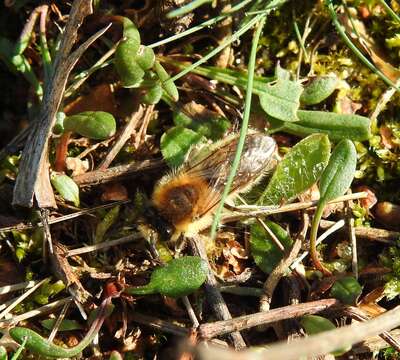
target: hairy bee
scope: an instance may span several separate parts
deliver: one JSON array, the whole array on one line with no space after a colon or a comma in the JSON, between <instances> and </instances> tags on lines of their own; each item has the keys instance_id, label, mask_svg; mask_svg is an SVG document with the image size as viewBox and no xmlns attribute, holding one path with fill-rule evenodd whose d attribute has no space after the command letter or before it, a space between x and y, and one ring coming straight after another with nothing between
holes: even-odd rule
<instances>
[{"instance_id":1,"label":"hairy bee","mask_svg":"<svg viewBox=\"0 0 400 360\"><path fill-rule=\"evenodd\" d=\"M234 134L210 146L204 145L191 149L183 165L165 176L156 184L152 197L153 206L157 209L161 216L174 226L175 232L173 238L177 238L182 233L188 236L195 234L211 225L213 215L221 199L222 193L228 177L236 150L239 136ZM247 136L241 158L240 164L231 188L228 200L232 200L237 194L248 190L256 184L273 165L273 156L276 150L276 144L273 138L259 132L251 131Z\"/></svg>"}]
</instances>

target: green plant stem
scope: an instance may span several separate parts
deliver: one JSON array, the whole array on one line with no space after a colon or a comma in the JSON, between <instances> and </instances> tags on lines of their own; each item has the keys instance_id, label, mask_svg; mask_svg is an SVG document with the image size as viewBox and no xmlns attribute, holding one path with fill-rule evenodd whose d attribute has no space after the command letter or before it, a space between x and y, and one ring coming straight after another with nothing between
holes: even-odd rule
<instances>
[{"instance_id":1,"label":"green plant stem","mask_svg":"<svg viewBox=\"0 0 400 360\"><path fill-rule=\"evenodd\" d=\"M379 1L385 9L387 12L392 18L394 20L399 23L400 23L400 18L392 9L385 1L386 0L379 0Z\"/></svg>"},{"instance_id":2,"label":"green plant stem","mask_svg":"<svg viewBox=\"0 0 400 360\"><path fill-rule=\"evenodd\" d=\"M148 285L133 287L129 287L124 290L124 294L125 293L132 295L137 295L139 296L153 294L157 293L156 289L155 289L151 286L148 283Z\"/></svg>"},{"instance_id":3,"label":"green plant stem","mask_svg":"<svg viewBox=\"0 0 400 360\"><path fill-rule=\"evenodd\" d=\"M183 32L164 39L152 44L148 45L149 48L154 48L176 40L183 37L187 36L204 28L211 26L236 12L245 6L253 0L245 0L232 7L230 11L221 15L217 16L202 23L191 28L190 28Z\"/></svg>"},{"instance_id":4,"label":"green plant stem","mask_svg":"<svg viewBox=\"0 0 400 360\"><path fill-rule=\"evenodd\" d=\"M169 19L184 15L190 12L203 5L204 4L212 2L214 0L194 0L189 3L168 13L166 16Z\"/></svg>"},{"instance_id":5,"label":"green plant stem","mask_svg":"<svg viewBox=\"0 0 400 360\"><path fill-rule=\"evenodd\" d=\"M319 271L323 272L323 274L328 276L331 275L331 272L325 268L319 259L319 256L316 245L317 235L320 221L323 213L325 203L320 202L318 205L314 215L313 221L311 226L310 239L310 254L314 265Z\"/></svg>"},{"instance_id":6,"label":"green plant stem","mask_svg":"<svg viewBox=\"0 0 400 360\"><path fill-rule=\"evenodd\" d=\"M265 23L265 14L260 16L260 20L257 26L253 39L248 66L248 81L246 91L245 105L242 124L240 134L236 151L229 176L226 183L220 202L215 214L211 228L210 238L214 239L216 234L219 222L221 216L225 201L228 195L240 162L243 149L248 128L248 124L250 115L253 85L257 48L260 36Z\"/></svg>"},{"instance_id":7,"label":"green plant stem","mask_svg":"<svg viewBox=\"0 0 400 360\"><path fill-rule=\"evenodd\" d=\"M99 331L107 314L108 307L111 303L111 297L107 297L100 305L96 320L92 324L88 332L79 344L74 347L67 349L49 342L34 331L28 328L17 327L10 329L10 334L13 339L19 343L26 341L26 347L33 352L44 356L56 358L69 358L77 355L90 344Z\"/></svg>"},{"instance_id":8,"label":"green plant stem","mask_svg":"<svg viewBox=\"0 0 400 360\"><path fill-rule=\"evenodd\" d=\"M13 360L17 360L21 354L22 352L25 348L27 342L27 338L26 337L20 345L16 352L14 353L12 358L10 359ZM7 357L4 359L7 360Z\"/></svg>"},{"instance_id":9,"label":"green plant stem","mask_svg":"<svg viewBox=\"0 0 400 360\"><path fill-rule=\"evenodd\" d=\"M261 14L256 16L252 19L245 25L241 29L234 33L231 37L227 39L199 60L174 76L171 80L173 82L190 72L195 68L204 63L217 54L227 46L238 39L246 32L254 26L259 21L267 15L265 14Z\"/></svg>"},{"instance_id":10,"label":"green plant stem","mask_svg":"<svg viewBox=\"0 0 400 360\"><path fill-rule=\"evenodd\" d=\"M353 44L351 40L346 33L342 25L339 21L335 10L332 3L332 0L325 0L326 5L330 14L332 21L338 32L341 37L346 44L355 54L369 69L375 73L388 85L394 87L398 92L400 89L387 77L374 65L369 61L357 47Z\"/></svg>"}]
</instances>

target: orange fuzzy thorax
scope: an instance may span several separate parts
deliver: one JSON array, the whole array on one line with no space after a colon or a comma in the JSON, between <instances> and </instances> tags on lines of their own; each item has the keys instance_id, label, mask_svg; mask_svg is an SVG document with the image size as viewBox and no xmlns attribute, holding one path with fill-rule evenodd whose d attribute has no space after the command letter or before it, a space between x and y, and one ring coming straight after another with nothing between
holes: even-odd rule
<instances>
[{"instance_id":1,"label":"orange fuzzy thorax","mask_svg":"<svg viewBox=\"0 0 400 360\"><path fill-rule=\"evenodd\" d=\"M205 180L197 176L192 176L185 173L182 173L175 176L168 177L157 185L153 193L152 200L154 205L164 218L168 220L174 226L177 231L185 233L190 225L204 210L207 205L207 201L211 190Z\"/></svg>"}]
</instances>

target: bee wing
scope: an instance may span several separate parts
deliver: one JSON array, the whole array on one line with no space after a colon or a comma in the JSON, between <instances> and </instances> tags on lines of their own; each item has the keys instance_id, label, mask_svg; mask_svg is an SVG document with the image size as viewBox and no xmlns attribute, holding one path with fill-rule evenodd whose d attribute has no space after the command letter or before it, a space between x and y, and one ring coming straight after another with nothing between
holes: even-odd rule
<instances>
[{"instance_id":1,"label":"bee wing","mask_svg":"<svg viewBox=\"0 0 400 360\"><path fill-rule=\"evenodd\" d=\"M200 216L204 215L210 211L220 202L222 193L229 175L238 144L238 136L237 135L218 142L209 149L194 149L194 153L190 154L188 162L184 166L184 170L187 174L205 179L209 186L210 190L202 210ZM267 171L276 148L276 143L272 138L262 133L253 132L247 135L239 166L231 187L229 196L244 191L253 185Z\"/></svg>"}]
</instances>

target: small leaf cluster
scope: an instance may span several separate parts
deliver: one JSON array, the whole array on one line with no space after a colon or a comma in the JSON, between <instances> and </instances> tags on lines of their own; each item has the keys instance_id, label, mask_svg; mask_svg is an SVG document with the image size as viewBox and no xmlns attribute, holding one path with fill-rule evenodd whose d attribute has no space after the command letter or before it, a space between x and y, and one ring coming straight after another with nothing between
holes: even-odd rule
<instances>
[{"instance_id":1,"label":"small leaf cluster","mask_svg":"<svg viewBox=\"0 0 400 360\"><path fill-rule=\"evenodd\" d=\"M144 91L141 97L141 101L147 104L155 104L159 102L164 91L171 98L176 101L180 98L176 87L169 75L160 63L156 60L154 52L151 48L141 44L140 34L137 28L133 22L127 18L123 18L123 37L116 49L114 63L117 72L121 80L123 87L130 88L140 88Z\"/></svg>"}]
</instances>

